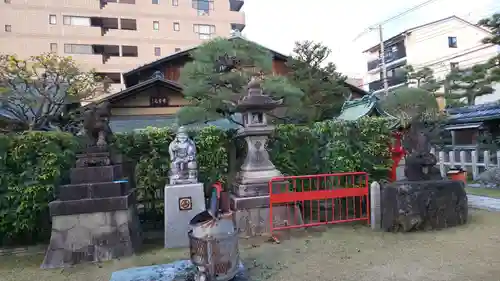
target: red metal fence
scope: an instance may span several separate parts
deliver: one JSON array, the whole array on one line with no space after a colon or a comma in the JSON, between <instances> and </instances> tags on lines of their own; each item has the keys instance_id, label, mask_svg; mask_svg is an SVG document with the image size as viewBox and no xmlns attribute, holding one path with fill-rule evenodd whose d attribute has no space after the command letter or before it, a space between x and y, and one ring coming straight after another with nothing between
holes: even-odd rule
<instances>
[{"instance_id":1,"label":"red metal fence","mask_svg":"<svg viewBox=\"0 0 500 281\"><path fill-rule=\"evenodd\" d=\"M369 194L368 175L364 172L354 172L350 173L323 174L315 175L293 176L276 177L269 181L270 203L270 230L272 236L273 231L338 223L357 221L369 221L370 216L369 211Z\"/></svg>"}]
</instances>

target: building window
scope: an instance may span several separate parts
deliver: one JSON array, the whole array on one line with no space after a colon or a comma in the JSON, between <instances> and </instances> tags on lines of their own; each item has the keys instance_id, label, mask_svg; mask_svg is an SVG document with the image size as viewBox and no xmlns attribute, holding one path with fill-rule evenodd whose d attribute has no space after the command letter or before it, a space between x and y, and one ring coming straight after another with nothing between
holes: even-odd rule
<instances>
[{"instance_id":1,"label":"building window","mask_svg":"<svg viewBox=\"0 0 500 281\"><path fill-rule=\"evenodd\" d=\"M174 21L173 26L174 31L180 31L180 23L179 22L175 22Z\"/></svg>"},{"instance_id":2,"label":"building window","mask_svg":"<svg viewBox=\"0 0 500 281\"><path fill-rule=\"evenodd\" d=\"M448 37L448 44L449 48L457 48L457 37Z\"/></svg>"},{"instance_id":3,"label":"building window","mask_svg":"<svg viewBox=\"0 0 500 281\"><path fill-rule=\"evenodd\" d=\"M54 25L58 24L57 23L57 19L56 15L49 15L49 24Z\"/></svg>"},{"instance_id":4,"label":"building window","mask_svg":"<svg viewBox=\"0 0 500 281\"><path fill-rule=\"evenodd\" d=\"M159 4L159 0L152 0L152 4Z\"/></svg>"},{"instance_id":5,"label":"building window","mask_svg":"<svg viewBox=\"0 0 500 281\"><path fill-rule=\"evenodd\" d=\"M209 11L212 10L214 10L214 4L213 0L192 0L192 7L198 11L198 15L209 15Z\"/></svg>"},{"instance_id":6,"label":"building window","mask_svg":"<svg viewBox=\"0 0 500 281\"><path fill-rule=\"evenodd\" d=\"M168 98L166 97L157 97L153 96L151 97L150 98L150 106L153 107L168 107L169 103Z\"/></svg>"},{"instance_id":7,"label":"building window","mask_svg":"<svg viewBox=\"0 0 500 281\"><path fill-rule=\"evenodd\" d=\"M172 6L178 6L178 0L172 0Z\"/></svg>"},{"instance_id":8,"label":"building window","mask_svg":"<svg viewBox=\"0 0 500 281\"><path fill-rule=\"evenodd\" d=\"M160 47L156 47L155 46L154 51L155 56L161 56L161 48Z\"/></svg>"},{"instance_id":9,"label":"building window","mask_svg":"<svg viewBox=\"0 0 500 281\"><path fill-rule=\"evenodd\" d=\"M55 53L59 52L58 51L58 47L57 43L50 43L50 52Z\"/></svg>"},{"instance_id":10,"label":"building window","mask_svg":"<svg viewBox=\"0 0 500 281\"><path fill-rule=\"evenodd\" d=\"M69 54L93 54L93 50L92 45L72 44L64 44L64 53Z\"/></svg>"},{"instance_id":11,"label":"building window","mask_svg":"<svg viewBox=\"0 0 500 281\"><path fill-rule=\"evenodd\" d=\"M181 51L181 48L175 48L175 52L177 52Z\"/></svg>"},{"instance_id":12,"label":"building window","mask_svg":"<svg viewBox=\"0 0 500 281\"><path fill-rule=\"evenodd\" d=\"M4 3L9 4L11 4L11 0L4 0Z\"/></svg>"},{"instance_id":13,"label":"building window","mask_svg":"<svg viewBox=\"0 0 500 281\"><path fill-rule=\"evenodd\" d=\"M5 32L11 32L11 29L12 31L11 25L5 25Z\"/></svg>"},{"instance_id":14,"label":"building window","mask_svg":"<svg viewBox=\"0 0 500 281\"><path fill-rule=\"evenodd\" d=\"M69 16L63 16L63 23L64 25L83 26L91 26L91 21L89 17L85 17Z\"/></svg>"},{"instance_id":15,"label":"building window","mask_svg":"<svg viewBox=\"0 0 500 281\"><path fill-rule=\"evenodd\" d=\"M159 21L153 21L153 30L158 31L159 29Z\"/></svg>"},{"instance_id":16,"label":"building window","mask_svg":"<svg viewBox=\"0 0 500 281\"><path fill-rule=\"evenodd\" d=\"M459 63L457 62L450 62L450 69L453 70L458 69L459 67Z\"/></svg>"},{"instance_id":17,"label":"building window","mask_svg":"<svg viewBox=\"0 0 500 281\"><path fill-rule=\"evenodd\" d=\"M211 39L213 34L215 34L215 26L213 25L206 25L196 24L194 25L193 26L193 31L198 34L199 38L204 40L207 39Z\"/></svg>"}]
</instances>

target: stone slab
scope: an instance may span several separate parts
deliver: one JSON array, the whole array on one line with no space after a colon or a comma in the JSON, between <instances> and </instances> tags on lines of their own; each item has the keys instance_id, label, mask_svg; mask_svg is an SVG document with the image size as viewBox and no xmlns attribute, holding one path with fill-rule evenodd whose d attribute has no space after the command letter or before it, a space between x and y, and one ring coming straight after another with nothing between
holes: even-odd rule
<instances>
[{"instance_id":1,"label":"stone slab","mask_svg":"<svg viewBox=\"0 0 500 281\"><path fill-rule=\"evenodd\" d=\"M246 197L239 197L233 194L230 195L231 207L234 213L233 218L237 227L238 231L241 236L248 236L250 237L270 233L271 214L269 204L269 195L264 196ZM273 206L272 213L272 222L275 227L282 226L298 225L303 224L302 215L299 206Z\"/></svg>"},{"instance_id":2,"label":"stone slab","mask_svg":"<svg viewBox=\"0 0 500 281\"><path fill-rule=\"evenodd\" d=\"M117 181L115 182L89 183L79 184L73 184L58 186L56 189L56 198L62 201L70 200L89 199L98 198L117 197L122 196L128 194L129 188L129 181Z\"/></svg>"},{"instance_id":3,"label":"stone slab","mask_svg":"<svg viewBox=\"0 0 500 281\"><path fill-rule=\"evenodd\" d=\"M165 185L164 199L165 213L165 248L172 248L189 247L189 242L187 234L189 228L189 222L197 214L206 210L204 191L204 187L202 183L197 183L195 184L169 185Z\"/></svg>"},{"instance_id":4,"label":"stone slab","mask_svg":"<svg viewBox=\"0 0 500 281\"><path fill-rule=\"evenodd\" d=\"M70 174L71 184L94 183L107 182L111 182L123 179L130 174L125 170L123 165L119 164L118 165L102 166L92 167L72 168Z\"/></svg>"},{"instance_id":5,"label":"stone slab","mask_svg":"<svg viewBox=\"0 0 500 281\"><path fill-rule=\"evenodd\" d=\"M110 281L176 281L193 280L192 278L195 273L195 268L190 260L180 260L172 263L159 265L131 268L118 271L112 273ZM245 266L240 262L239 267L239 272L231 281L249 281Z\"/></svg>"},{"instance_id":6,"label":"stone slab","mask_svg":"<svg viewBox=\"0 0 500 281\"><path fill-rule=\"evenodd\" d=\"M124 196L101 198L70 200L66 201L56 200L49 203L49 207L50 215L53 216L80 214L98 212L107 212L121 210L125 210L131 207L136 203L136 199L134 190L131 190L129 194Z\"/></svg>"},{"instance_id":7,"label":"stone slab","mask_svg":"<svg viewBox=\"0 0 500 281\"><path fill-rule=\"evenodd\" d=\"M52 217L52 230L50 242L43 262L40 268L54 268L65 267L84 262L99 262L132 255L140 248L141 242L141 234L139 221L135 208L128 209L109 212L99 212L59 216Z\"/></svg>"},{"instance_id":8,"label":"stone slab","mask_svg":"<svg viewBox=\"0 0 500 281\"><path fill-rule=\"evenodd\" d=\"M256 196L269 195L269 186L268 179L260 183L243 183L237 182L233 183L232 188L232 192L239 197L252 197ZM281 180L280 182L273 182L273 193L280 193L289 183Z\"/></svg>"},{"instance_id":9,"label":"stone slab","mask_svg":"<svg viewBox=\"0 0 500 281\"><path fill-rule=\"evenodd\" d=\"M460 181L444 180L429 180L427 181L399 181L391 183L382 183L381 196L382 228L387 231L397 231L406 232L416 230L423 230L440 229L465 224L468 218L468 199L464 187L464 183Z\"/></svg>"}]
</instances>

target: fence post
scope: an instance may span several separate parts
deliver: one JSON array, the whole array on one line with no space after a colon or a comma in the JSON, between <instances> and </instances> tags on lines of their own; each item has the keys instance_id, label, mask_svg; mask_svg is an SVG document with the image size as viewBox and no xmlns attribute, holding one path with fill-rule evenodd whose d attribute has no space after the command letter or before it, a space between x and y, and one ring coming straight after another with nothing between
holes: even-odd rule
<instances>
[{"instance_id":1,"label":"fence post","mask_svg":"<svg viewBox=\"0 0 500 281\"><path fill-rule=\"evenodd\" d=\"M462 152L461 150L459 154L460 160L460 162L461 168L465 170L466 168L466 152L462 150Z\"/></svg>"},{"instance_id":2,"label":"fence post","mask_svg":"<svg viewBox=\"0 0 500 281\"><path fill-rule=\"evenodd\" d=\"M496 153L497 167L500 167L500 151L497 151Z\"/></svg>"},{"instance_id":3,"label":"fence post","mask_svg":"<svg viewBox=\"0 0 500 281\"><path fill-rule=\"evenodd\" d=\"M380 230L381 228L381 188L379 183L375 181L370 185L370 202L371 222L370 222L372 230Z\"/></svg>"},{"instance_id":4,"label":"fence post","mask_svg":"<svg viewBox=\"0 0 500 281\"><path fill-rule=\"evenodd\" d=\"M489 169L490 167L490 155L489 151L485 150L487 151L484 151L484 159L483 164L484 162L485 171Z\"/></svg>"},{"instance_id":5,"label":"fence post","mask_svg":"<svg viewBox=\"0 0 500 281\"><path fill-rule=\"evenodd\" d=\"M449 156L449 168L455 168L455 151L450 151L448 152Z\"/></svg>"},{"instance_id":6,"label":"fence post","mask_svg":"<svg viewBox=\"0 0 500 281\"><path fill-rule=\"evenodd\" d=\"M477 152L478 151L474 150L472 151L471 152L471 159L472 171L473 179L475 180L477 178L478 174L479 170L478 172L477 159Z\"/></svg>"},{"instance_id":7,"label":"fence post","mask_svg":"<svg viewBox=\"0 0 500 281\"><path fill-rule=\"evenodd\" d=\"M439 161L439 166L441 175L444 179L446 176L446 174L444 160L444 153L443 151L439 151L438 155Z\"/></svg>"}]
</instances>

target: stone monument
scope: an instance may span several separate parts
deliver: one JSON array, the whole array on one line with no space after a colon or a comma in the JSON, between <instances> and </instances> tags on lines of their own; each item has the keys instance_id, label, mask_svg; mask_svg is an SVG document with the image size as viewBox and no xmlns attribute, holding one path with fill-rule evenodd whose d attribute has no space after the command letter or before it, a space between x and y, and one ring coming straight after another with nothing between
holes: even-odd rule
<instances>
[{"instance_id":1,"label":"stone monument","mask_svg":"<svg viewBox=\"0 0 500 281\"><path fill-rule=\"evenodd\" d=\"M464 183L460 181L444 180L441 175L439 169L435 166L437 162L436 157L430 152L431 148L425 125L418 122L411 123L410 132L405 137L406 145L405 149L408 153L405 163L405 179L389 183L381 183L381 227L387 231L404 231L438 229L464 224L467 222L468 211L467 198Z\"/></svg>"},{"instance_id":2,"label":"stone monument","mask_svg":"<svg viewBox=\"0 0 500 281\"><path fill-rule=\"evenodd\" d=\"M88 143L84 153L77 155L76 167L71 169L71 184L61 186L56 189L56 200L49 203L49 208L52 221L52 230L50 242L41 268L52 268L68 266L85 261L92 262L104 261L125 256L132 255L141 244L139 219L135 208L134 183L134 166L109 151L107 143L111 132L108 125L109 109L109 104L105 103L92 108L86 112L83 122Z\"/></svg>"},{"instance_id":3,"label":"stone monument","mask_svg":"<svg viewBox=\"0 0 500 281\"><path fill-rule=\"evenodd\" d=\"M235 218L239 232L251 236L269 232L269 188L268 183L272 178L282 176L281 172L277 169L271 161L266 146L268 138L275 128L267 123L267 119L266 112L276 108L283 102L273 100L270 96L264 95L260 83L253 78L248 85L248 93L238 103L235 109L243 115L243 127L238 130L237 136L245 139L247 146L247 153L243 163L233 182L231 190L231 207L235 214ZM292 210L287 210L288 207L273 207L273 220L278 224L290 219L293 213L295 223L301 223L301 216L298 208L292 208ZM274 183L279 190L279 185L286 185L287 181L280 183Z\"/></svg>"},{"instance_id":4,"label":"stone monument","mask_svg":"<svg viewBox=\"0 0 500 281\"><path fill-rule=\"evenodd\" d=\"M202 183L198 182L196 155L196 149L195 144L188 136L185 127L179 127L175 139L170 143L169 148L170 162L169 183L165 187L164 197L165 215L165 248L171 248L186 247L190 244L187 235L189 228L189 221L197 214L205 210L204 188Z\"/></svg>"}]
</instances>

